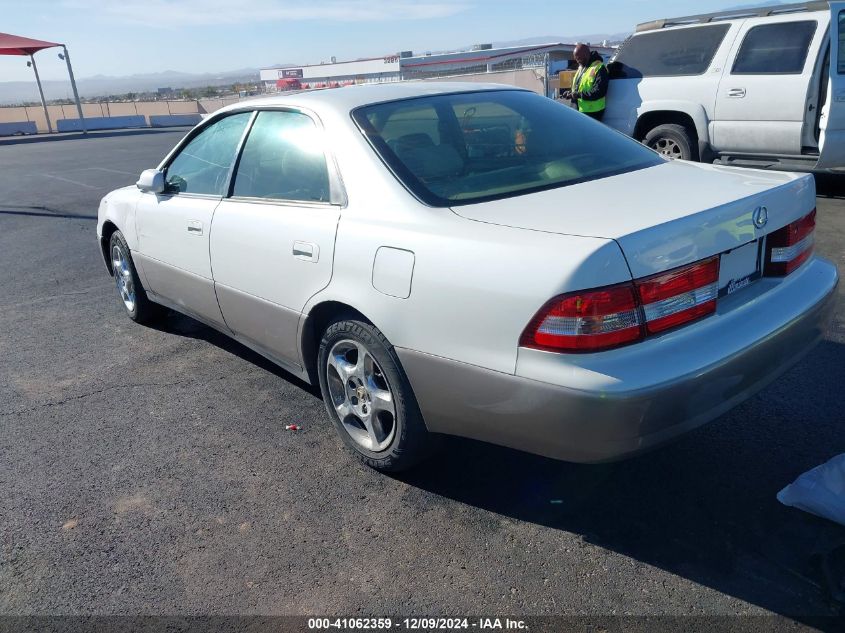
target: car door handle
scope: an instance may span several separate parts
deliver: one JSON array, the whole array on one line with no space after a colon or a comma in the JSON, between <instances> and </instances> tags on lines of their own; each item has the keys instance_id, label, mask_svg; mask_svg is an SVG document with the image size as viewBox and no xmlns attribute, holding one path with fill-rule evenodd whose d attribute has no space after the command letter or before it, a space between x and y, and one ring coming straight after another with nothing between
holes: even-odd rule
<instances>
[{"instance_id":1,"label":"car door handle","mask_svg":"<svg viewBox=\"0 0 845 633\"><path fill-rule=\"evenodd\" d=\"M834 101L837 102L845 102L845 92L840 92L834 95Z\"/></svg>"},{"instance_id":2,"label":"car door handle","mask_svg":"<svg viewBox=\"0 0 845 633\"><path fill-rule=\"evenodd\" d=\"M316 263L319 258L319 246L311 242L295 241L293 244L292 252L294 257L307 261Z\"/></svg>"},{"instance_id":3,"label":"car door handle","mask_svg":"<svg viewBox=\"0 0 845 633\"><path fill-rule=\"evenodd\" d=\"M195 220L187 220L187 231L192 234L197 235L203 235L203 225L201 221Z\"/></svg>"},{"instance_id":4,"label":"car door handle","mask_svg":"<svg viewBox=\"0 0 845 633\"><path fill-rule=\"evenodd\" d=\"M743 88L733 88L728 90L727 96L730 98L744 98L746 95L746 90Z\"/></svg>"}]
</instances>

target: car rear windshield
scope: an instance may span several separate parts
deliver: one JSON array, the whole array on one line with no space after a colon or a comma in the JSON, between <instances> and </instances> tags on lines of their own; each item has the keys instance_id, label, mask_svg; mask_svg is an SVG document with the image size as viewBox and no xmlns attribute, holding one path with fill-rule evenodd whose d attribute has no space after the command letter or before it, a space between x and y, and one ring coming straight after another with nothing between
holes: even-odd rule
<instances>
[{"instance_id":1,"label":"car rear windshield","mask_svg":"<svg viewBox=\"0 0 845 633\"><path fill-rule=\"evenodd\" d=\"M453 206L502 198L589 181L662 164L662 159L649 149L566 106L528 91L502 90L428 96L366 106L353 111L353 118L383 160L405 186L424 202L433 206Z\"/></svg>"}]
</instances>

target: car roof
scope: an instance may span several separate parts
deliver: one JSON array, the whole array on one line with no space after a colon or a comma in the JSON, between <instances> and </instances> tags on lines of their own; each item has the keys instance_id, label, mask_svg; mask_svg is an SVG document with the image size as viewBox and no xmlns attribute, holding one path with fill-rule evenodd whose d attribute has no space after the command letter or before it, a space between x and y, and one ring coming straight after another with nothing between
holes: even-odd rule
<instances>
[{"instance_id":1,"label":"car roof","mask_svg":"<svg viewBox=\"0 0 845 633\"><path fill-rule=\"evenodd\" d=\"M830 12L829 0L814 0L808 2L762 6L749 5L718 12L655 20L637 25L634 35L638 35L642 33L685 27L710 25L716 23L725 23L757 17L761 18L788 15L798 15L805 13Z\"/></svg>"},{"instance_id":2,"label":"car roof","mask_svg":"<svg viewBox=\"0 0 845 633\"><path fill-rule=\"evenodd\" d=\"M470 92L500 90L526 90L509 85L489 83L457 82L406 81L388 83L368 84L301 91L242 101L223 108L219 112L247 108L264 108L276 106L298 106L311 109L329 109L348 112L361 106L415 97L462 92Z\"/></svg>"}]
</instances>

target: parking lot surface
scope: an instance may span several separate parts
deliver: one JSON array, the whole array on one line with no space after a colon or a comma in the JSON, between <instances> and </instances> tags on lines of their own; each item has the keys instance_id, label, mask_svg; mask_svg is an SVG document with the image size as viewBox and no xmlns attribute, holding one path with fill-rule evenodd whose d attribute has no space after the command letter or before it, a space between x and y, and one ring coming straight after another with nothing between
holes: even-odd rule
<instances>
[{"instance_id":1,"label":"parking lot surface","mask_svg":"<svg viewBox=\"0 0 845 633\"><path fill-rule=\"evenodd\" d=\"M663 449L626 462L595 467L562 463L470 441L449 439L439 456L412 472L395 478L372 472L347 454L328 420L319 393L238 344L186 317L172 314L156 329L138 326L125 317L94 240L98 200L111 189L133 183L142 169L155 166L185 130L93 134L89 137L0 144L0 614L336 614L340 615L573 614L783 614L799 620L842 612L820 567L825 553L845 538L843 528L779 504L774 495L801 473L845 451L845 301L825 339L808 357L765 391L718 420ZM817 250L845 270L845 178L819 179ZM304 430L284 431L293 422Z\"/></svg>"}]
</instances>

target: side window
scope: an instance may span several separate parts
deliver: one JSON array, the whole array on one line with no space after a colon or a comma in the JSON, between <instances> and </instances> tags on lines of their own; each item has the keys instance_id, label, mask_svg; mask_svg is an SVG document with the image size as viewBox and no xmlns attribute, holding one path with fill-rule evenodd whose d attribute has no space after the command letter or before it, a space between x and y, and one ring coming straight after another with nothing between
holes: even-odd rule
<instances>
[{"instance_id":1,"label":"side window","mask_svg":"<svg viewBox=\"0 0 845 633\"><path fill-rule=\"evenodd\" d=\"M330 198L329 178L324 149L323 135L311 118L304 114L290 111L262 111L258 116L250 132L237 168L233 196L315 202L328 202Z\"/></svg>"},{"instance_id":2,"label":"side window","mask_svg":"<svg viewBox=\"0 0 845 633\"><path fill-rule=\"evenodd\" d=\"M166 184L168 191L172 193L185 192L221 196L225 194L224 188L244 130L251 116L249 111L229 116L208 126L188 143L171 162L166 170Z\"/></svg>"},{"instance_id":3,"label":"side window","mask_svg":"<svg viewBox=\"0 0 845 633\"><path fill-rule=\"evenodd\" d=\"M809 48L817 27L817 21L800 21L761 25L748 30L733 66L732 74L802 74Z\"/></svg>"},{"instance_id":4,"label":"side window","mask_svg":"<svg viewBox=\"0 0 845 633\"><path fill-rule=\"evenodd\" d=\"M707 70L730 27L729 23L678 29L663 30L632 36L622 46L615 58L621 76L631 78L665 76L683 76L703 74Z\"/></svg>"},{"instance_id":5,"label":"side window","mask_svg":"<svg viewBox=\"0 0 845 633\"><path fill-rule=\"evenodd\" d=\"M845 74L845 11L840 11L838 18L838 74Z\"/></svg>"}]
</instances>

